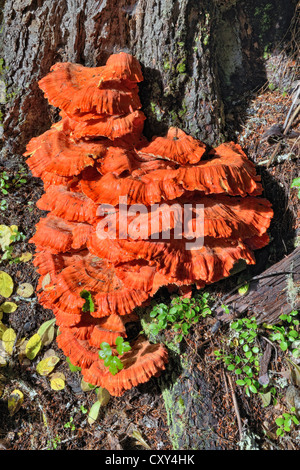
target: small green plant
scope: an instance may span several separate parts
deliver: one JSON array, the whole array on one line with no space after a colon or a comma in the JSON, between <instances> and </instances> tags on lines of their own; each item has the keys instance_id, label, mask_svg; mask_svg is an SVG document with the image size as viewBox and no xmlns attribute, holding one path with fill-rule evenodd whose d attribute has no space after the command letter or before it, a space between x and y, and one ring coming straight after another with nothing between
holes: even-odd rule
<instances>
[{"instance_id":1,"label":"small green plant","mask_svg":"<svg viewBox=\"0 0 300 470\"><path fill-rule=\"evenodd\" d=\"M296 177L298 178L294 178L291 185L291 188L297 188L298 190L298 197L300 200L300 177Z\"/></svg>"},{"instance_id":2,"label":"small green plant","mask_svg":"<svg viewBox=\"0 0 300 470\"><path fill-rule=\"evenodd\" d=\"M292 349L292 353L295 358L300 358L300 351L299 347L293 347L300 340L299 331L299 321L296 317L298 316L298 311L294 310L289 314L282 314L279 318L283 323L283 325L266 325L267 328L272 330L270 336L270 340L279 342L279 346L282 351L286 351Z\"/></svg>"},{"instance_id":3,"label":"small green plant","mask_svg":"<svg viewBox=\"0 0 300 470\"><path fill-rule=\"evenodd\" d=\"M88 411L88 409L83 406L85 405L80 405L80 411L84 414L86 414Z\"/></svg>"},{"instance_id":4,"label":"small green plant","mask_svg":"<svg viewBox=\"0 0 300 470\"><path fill-rule=\"evenodd\" d=\"M16 256L13 256L14 246L11 244L9 245L4 247L4 252L1 258L1 260L5 260L9 262L9 264L16 263L20 262L20 257ZM22 232L20 232L17 228L12 234L10 238L11 243L12 243L23 241L26 239L26 235Z\"/></svg>"},{"instance_id":5,"label":"small green plant","mask_svg":"<svg viewBox=\"0 0 300 470\"><path fill-rule=\"evenodd\" d=\"M260 349L256 344L258 326L256 322L255 318L244 318L233 321L230 325L230 328L233 334L230 342L230 346L234 351L226 354L224 351L217 350L213 352L217 358L222 360L227 367L227 370L235 373L237 377L236 384L245 387L245 392L249 397L251 393L258 393L260 385L258 380Z\"/></svg>"},{"instance_id":6,"label":"small green plant","mask_svg":"<svg viewBox=\"0 0 300 470\"><path fill-rule=\"evenodd\" d=\"M277 428L276 432L277 436L283 436L291 431L292 426L296 425L297 427L300 423L300 422L295 413L296 410L293 406L290 411L292 413L283 413L283 415L275 420L276 426L277 424Z\"/></svg>"},{"instance_id":7,"label":"small green plant","mask_svg":"<svg viewBox=\"0 0 300 470\"><path fill-rule=\"evenodd\" d=\"M68 428L72 431L75 431L76 428L74 423L73 422L74 420L72 416L71 416L68 422L64 424L64 428Z\"/></svg>"},{"instance_id":8,"label":"small green plant","mask_svg":"<svg viewBox=\"0 0 300 470\"><path fill-rule=\"evenodd\" d=\"M50 439L52 440L47 441L48 449L51 449L56 450L58 446L61 441L61 438L59 436L55 436L57 437Z\"/></svg>"},{"instance_id":9,"label":"small green plant","mask_svg":"<svg viewBox=\"0 0 300 470\"><path fill-rule=\"evenodd\" d=\"M27 172L25 168L21 166L19 169L19 170L13 178L12 181L12 186L16 189L20 188L21 186L27 182L27 177L26 179L27 173Z\"/></svg>"},{"instance_id":10,"label":"small green plant","mask_svg":"<svg viewBox=\"0 0 300 470\"><path fill-rule=\"evenodd\" d=\"M0 203L0 210L2 211L6 211L7 209L7 201L4 199L2 199Z\"/></svg>"},{"instance_id":11,"label":"small green plant","mask_svg":"<svg viewBox=\"0 0 300 470\"><path fill-rule=\"evenodd\" d=\"M104 360L104 365L109 368L109 370L112 375L116 375L119 371L123 369L123 364L120 358L116 355L114 353L110 345L106 342L102 342L100 346L99 357ZM129 342L125 342L121 336L116 339L116 351L121 357L123 354L131 349Z\"/></svg>"},{"instance_id":12,"label":"small green plant","mask_svg":"<svg viewBox=\"0 0 300 470\"><path fill-rule=\"evenodd\" d=\"M81 371L81 367L73 365L70 360L69 357L66 357L66 362L68 363L70 371L73 372Z\"/></svg>"},{"instance_id":13,"label":"small green plant","mask_svg":"<svg viewBox=\"0 0 300 470\"><path fill-rule=\"evenodd\" d=\"M7 172L5 171L3 171L0 175L0 189L2 193L2 194L6 195L8 194L8 190L10 186L8 180L9 182L9 177Z\"/></svg>"},{"instance_id":14,"label":"small green plant","mask_svg":"<svg viewBox=\"0 0 300 470\"><path fill-rule=\"evenodd\" d=\"M212 313L208 304L209 294L204 292L201 296L191 299L177 297L171 300L171 306L161 303L155 306L150 313L150 317L157 320L150 325L150 332L155 336L164 330L170 328L177 333L175 340L177 342L181 342L184 336L187 335L190 328L197 323L200 317L204 318Z\"/></svg>"}]
</instances>

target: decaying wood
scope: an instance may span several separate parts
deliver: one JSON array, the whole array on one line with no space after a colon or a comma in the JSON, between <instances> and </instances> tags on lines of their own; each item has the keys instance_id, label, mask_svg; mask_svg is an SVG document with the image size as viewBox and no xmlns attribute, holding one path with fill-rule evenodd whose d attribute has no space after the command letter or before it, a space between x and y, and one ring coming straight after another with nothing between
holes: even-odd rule
<instances>
[{"instance_id":1,"label":"decaying wood","mask_svg":"<svg viewBox=\"0 0 300 470\"><path fill-rule=\"evenodd\" d=\"M232 320L233 316L254 315L258 323L267 322L271 324L276 322L281 314L287 314L294 310L300 309L300 247L297 247L294 251L279 262L269 268L260 275L249 281L250 285L249 289L246 295L242 296L237 292L223 299L223 303L229 307L231 313L227 315L221 306L216 309L216 313L219 320L227 322Z\"/></svg>"}]
</instances>

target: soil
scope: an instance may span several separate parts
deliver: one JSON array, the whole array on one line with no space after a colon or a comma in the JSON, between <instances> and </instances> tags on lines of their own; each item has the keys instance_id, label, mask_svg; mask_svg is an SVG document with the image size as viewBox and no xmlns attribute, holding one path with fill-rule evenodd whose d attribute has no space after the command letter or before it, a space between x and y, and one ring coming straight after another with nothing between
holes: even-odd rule
<instances>
[{"instance_id":1,"label":"soil","mask_svg":"<svg viewBox=\"0 0 300 470\"><path fill-rule=\"evenodd\" d=\"M35 370L40 357L21 365L17 356L12 356L10 365L0 370L5 378L5 387L0 402L0 448L10 450L44 450L48 449L69 450L135 450L149 448L153 450L173 450L166 411L158 379L154 378L147 383L128 391L121 398L111 397L94 424L88 424L87 412L96 400L95 390L84 392L81 388L81 373L71 371L62 353L54 341L50 346L61 359L56 370L64 373L66 378L65 388L59 391L51 390L48 377L41 377ZM240 127L239 134L230 136L241 144L261 175L266 197L272 201L275 215L270 229L271 244L257 255L257 265L248 272L256 275L294 250L296 236L300 234L300 206L296 189L291 189L292 180L299 175L299 161L297 157L299 142L296 133L299 124L295 118L289 136L279 135L280 143L277 155L291 155L283 161L274 163L268 168L264 161L269 159L277 144L278 135L274 136L270 130L274 125L283 125L291 105L295 86L294 77L284 86L270 87L270 79L264 88L257 91L245 109L242 104L227 112L228 131L230 135L231 124L238 116ZM276 435L275 419L287 410L283 391L276 403L263 407L259 394L246 395L244 389L235 385L235 378L216 358L214 350L221 348L229 330L222 328L213 334L211 329L215 321L212 315L196 325L184 343L191 367L199 369L204 375L212 395L213 413L218 423L216 432L219 437L219 447L228 450L237 450L241 448L280 449L300 449L298 430L294 429L285 437L279 439ZM14 244L14 253L34 252L34 247L28 243L42 214L34 205L43 192L42 183L28 173L25 162L18 157L13 157L8 161L3 162L0 172L7 171L11 181L24 167L27 181L18 187L12 184L5 197L7 208L1 212L1 224L17 225L26 238ZM44 321L54 318L52 312L41 308L33 294L30 299L17 299L18 308L14 313L4 314L3 322L15 330L18 338L30 338ZM39 279L31 261L13 264L5 260L0 263L0 269L10 274L16 286L27 281L35 287ZM209 288L214 298L219 299L234 287L240 274L238 274ZM281 373L285 370L284 353L278 347L268 366L277 374L278 383L285 380ZM19 410L12 416L9 412L7 402L9 394L16 388L24 392L24 401ZM245 439L241 442L238 422L240 417ZM139 432L145 442L139 441L133 434L134 430ZM284 65L292 68L293 64L286 58ZM281 59L274 55L273 61ZM266 132L272 137L264 138Z\"/></svg>"}]
</instances>

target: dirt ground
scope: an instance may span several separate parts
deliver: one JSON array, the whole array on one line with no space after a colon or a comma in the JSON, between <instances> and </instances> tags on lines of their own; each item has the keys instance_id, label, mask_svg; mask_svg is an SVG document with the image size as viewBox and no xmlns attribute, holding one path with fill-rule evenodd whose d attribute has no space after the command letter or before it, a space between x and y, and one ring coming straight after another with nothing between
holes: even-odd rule
<instances>
[{"instance_id":1,"label":"dirt ground","mask_svg":"<svg viewBox=\"0 0 300 470\"><path fill-rule=\"evenodd\" d=\"M154 378L147 383L127 392L120 398L112 397L102 410L96 422L90 425L87 418L87 412L96 400L95 390L84 392L81 388L81 372L71 372L64 357L54 341L50 346L61 359L56 370L64 373L66 378L65 389L58 391L52 390L47 377L41 377L36 371L36 364L41 357L21 366L17 356L12 356L10 365L1 369L5 386L0 402L0 448L10 450L120 450L132 449L171 450L172 446L166 410L158 380ZM227 114L228 129L238 113L240 124L240 132L232 138L242 145L250 159L257 163L257 171L261 175L266 197L272 202L275 214L270 231L271 244L259 254L257 265L252 272L256 274L278 261L293 250L296 237L300 235L300 205L296 190L291 188L292 179L299 175L299 139L296 132L299 128L297 118L293 122L290 133L285 136L273 125L283 125L291 105L297 83L293 74L289 73L287 82L282 77L278 83L268 82L265 87L257 92L242 112L236 107ZM197 367L203 372L212 394L213 412L218 424L216 431L221 449L237 450L241 447L267 449L300 449L299 431L295 429L284 438L278 439L275 434L274 421L286 408L283 394L276 404L263 408L260 397L254 394L248 397L242 388L235 385L234 378L217 360L213 351L221 346L226 333L223 329L212 335L211 328L215 321L213 315L196 325L186 340L186 349L193 367ZM1 224L17 225L26 238L14 244L15 253L34 252L34 247L28 243L42 214L34 205L43 192L42 183L29 174L24 160L16 157L1 167L0 172L7 171L10 179L24 168L27 182L17 187L10 187L5 197L7 208L1 212ZM33 293L30 299L18 300L18 309L13 313L5 314L3 321L16 331L18 338L30 338L44 321L54 318L52 312L42 309ZM13 263L3 260L0 265L0 269L10 274L16 284L27 282L36 287L38 276L31 262ZM10 393L16 388L23 391L24 401L20 409L13 415L9 413L7 401ZM236 284L237 276L211 286L210 291L215 298L220 298ZM278 350L277 365L273 356L269 367L277 370L284 367L282 353ZM238 423L238 413L248 441L241 444ZM268 168L266 162L275 150L281 157ZM283 67L281 56L274 56L272 60L277 68ZM285 59L284 66L293 69L294 63ZM138 431L145 441L138 440L134 431ZM234 384L232 392L230 381Z\"/></svg>"}]
</instances>

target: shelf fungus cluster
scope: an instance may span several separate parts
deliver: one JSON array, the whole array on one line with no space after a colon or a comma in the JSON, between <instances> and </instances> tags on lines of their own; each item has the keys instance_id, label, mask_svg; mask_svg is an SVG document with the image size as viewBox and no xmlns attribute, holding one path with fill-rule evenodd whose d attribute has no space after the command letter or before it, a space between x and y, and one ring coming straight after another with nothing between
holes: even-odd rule
<instances>
[{"instance_id":1,"label":"shelf fungus cluster","mask_svg":"<svg viewBox=\"0 0 300 470\"><path fill-rule=\"evenodd\" d=\"M40 304L54 312L60 331L57 340L59 346L74 365L80 366L86 382L106 388L112 395L119 396L126 390L160 374L167 364L167 351L161 344L151 344L142 334L131 341L131 349L120 357L124 368L112 375L98 354L102 341L110 344L113 355L118 355L115 342L118 337L127 338L127 324L138 320L134 308L145 305L161 286L176 287L186 292L192 285L202 288L229 275L236 262L243 258L248 264L255 264L253 251L269 243L267 232L272 216L271 204L261 197L262 187L254 166L239 146L229 141L209 151L203 143L172 126L164 137L154 137L150 143L143 135L144 116L138 92L138 83L143 80L140 64L133 56L122 52L110 57L105 66L92 68L70 63L56 63L39 84L50 104L60 108L61 119L43 134L29 141L25 155L33 175L43 180L45 192L37 203L38 208L48 212L37 224L32 241L36 248L34 263L40 276L37 291ZM196 225L198 219L202 219L200 244ZM90 297L92 307L87 308L86 292Z\"/></svg>"}]
</instances>

